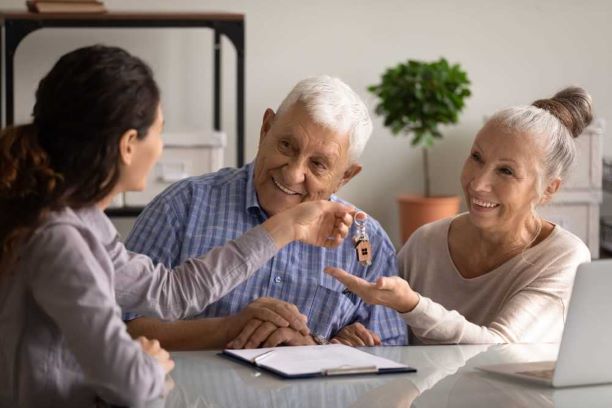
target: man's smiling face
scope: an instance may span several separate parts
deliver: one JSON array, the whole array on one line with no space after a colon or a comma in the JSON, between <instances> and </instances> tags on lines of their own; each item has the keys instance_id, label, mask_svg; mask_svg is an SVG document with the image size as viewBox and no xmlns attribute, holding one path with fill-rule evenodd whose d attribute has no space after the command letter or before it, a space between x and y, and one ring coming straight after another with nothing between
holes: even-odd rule
<instances>
[{"instance_id":1,"label":"man's smiling face","mask_svg":"<svg viewBox=\"0 0 612 408\"><path fill-rule=\"evenodd\" d=\"M327 199L361 170L359 164L351 164L348 156L349 136L318 124L312 119L303 105L298 102L277 116L270 108L265 112L260 134L259 150L255 162L254 183L260 205L270 217L307 200Z\"/></svg>"}]
</instances>

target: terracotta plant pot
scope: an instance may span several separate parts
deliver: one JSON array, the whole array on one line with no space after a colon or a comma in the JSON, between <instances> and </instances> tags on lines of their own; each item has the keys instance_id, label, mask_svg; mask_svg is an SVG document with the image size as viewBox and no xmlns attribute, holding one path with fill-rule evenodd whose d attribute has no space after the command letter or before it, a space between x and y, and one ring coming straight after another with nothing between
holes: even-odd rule
<instances>
[{"instance_id":1,"label":"terracotta plant pot","mask_svg":"<svg viewBox=\"0 0 612 408\"><path fill-rule=\"evenodd\" d=\"M413 232L422 225L447 217L457 214L459 210L460 196L438 196L428 197L420 196L402 195L397 198L399 206L400 220L400 230L401 244L405 243Z\"/></svg>"}]
</instances>

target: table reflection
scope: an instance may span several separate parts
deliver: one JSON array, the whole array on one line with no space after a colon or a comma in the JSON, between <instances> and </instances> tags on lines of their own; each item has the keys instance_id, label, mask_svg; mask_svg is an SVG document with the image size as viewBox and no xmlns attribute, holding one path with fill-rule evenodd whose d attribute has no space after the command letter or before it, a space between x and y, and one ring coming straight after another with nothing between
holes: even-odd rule
<instances>
[{"instance_id":1,"label":"table reflection","mask_svg":"<svg viewBox=\"0 0 612 408\"><path fill-rule=\"evenodd\" d=\"M417 367L419 372L414 374L406 373L401 374L356 376L295 380L284 380L263 371L221 357L210 351L172 353L177 366L172 375L175 386L166 398L148 405L158 407L285 407L289 406L312 407L408 407L423 392L447 376L452 375L474 356L486 350L487 346L420 346L416 347L386 347L364 348L367 352Z\"/></svg>"},{"instance_id":2,"label":"table reflection","mask_svg":"<svg viewBox=\"0 0 612 408\"><path fill-rule=\"evenodd\" d=\"M555 389L548 386L482 372L474 368L481 365L514 362L524 362L555 359L559 345L506 345L492 347L487 353L482 353L473 359L461 370L454 375L445 377L414 400L413 407L455 407L459 408L486 407L548 408L612 407L612 385Z\"/></svg>"},{"instance_id":3,"label":"table reflection","mask_svg":"<svg viewBox=\"0 0 612 408\"><path fill-rule=\"evenodd\" d=\"M559 345L543 345L461 346L428 346L363 348L368 352L418 368L418 372L376 376L372 375L294 380L285 380L251 366L228 360L211 351L172 353L177 366L172 375L175 385L166 398L149 403L148 407L182 408L235 407L340 407L366 408L387 407L471 407L558 407L612 407L612 385L555 389L546 386L484 373L476 368L480 365L545 360L555 360Z\"/></svg>"}]
</instances>

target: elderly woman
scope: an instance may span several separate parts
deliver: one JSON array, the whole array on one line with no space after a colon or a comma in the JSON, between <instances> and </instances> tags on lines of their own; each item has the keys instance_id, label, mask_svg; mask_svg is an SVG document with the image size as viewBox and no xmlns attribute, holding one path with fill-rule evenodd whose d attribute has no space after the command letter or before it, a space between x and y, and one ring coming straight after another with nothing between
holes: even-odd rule
<instances>
[{"instance_id":1,"label":"elderly woman","mask_svg":"<svg viewBox=\"0 0 612 408\"><path fill-rule=\"evenodd\" d=\"M335 268L328 268L327 272L341 281L352 291L369 303L386 305L399 311L412 330L414 343L522 343L559 341L576 268L580 263L590 261L590 253L580 239L561 227L541 218L535 211L536 207L547 203L559 188L574 160L576 150L573 138L577 137L592 119L590 97L582 88L567 88L550 99L538 100L533 105L508 108L495 114L478 133L463 168L461 180L468 212L423 226L415 232L398 254L400 277L381 278L376 283L369 283Z\"/></svg>"}]
</instances>

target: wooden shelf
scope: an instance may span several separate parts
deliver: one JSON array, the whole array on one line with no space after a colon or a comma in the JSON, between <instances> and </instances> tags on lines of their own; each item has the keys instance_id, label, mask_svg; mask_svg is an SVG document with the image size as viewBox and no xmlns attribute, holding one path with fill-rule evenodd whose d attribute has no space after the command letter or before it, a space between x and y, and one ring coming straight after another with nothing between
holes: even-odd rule
<instances>
[{"instance_id":1,"label":"wooden shelf","mask_svg":"<svg viewBox=\"0 0 612 408\"><path fill-rule=\"evenodd\" d=\"M236 21L240 22L244 21L244 14L236 13L215 12L207 13L186 13L174 12L170 13L160 12L120 12L92 13L33 13L25 11L0 11L0 21L5 19L9 20L13 19L39 21L54 20L123 20L140 21L144 20L163 21L177 20L197 22L198 21Z\"/></svg>"}]
</instances>

